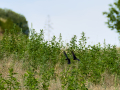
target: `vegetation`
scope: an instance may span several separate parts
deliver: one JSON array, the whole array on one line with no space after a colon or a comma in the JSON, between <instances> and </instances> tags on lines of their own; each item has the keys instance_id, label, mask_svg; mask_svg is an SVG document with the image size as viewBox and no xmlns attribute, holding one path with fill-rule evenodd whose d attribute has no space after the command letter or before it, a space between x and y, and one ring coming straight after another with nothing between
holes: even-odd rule
<instances>
[{"instance_id":1,"label":"vegetation","mask_svg":"<svg viewBox=\"0 0 120 90\"><path fill-rule=\"evenodd\" d=\"M34 30L31 33L30 39L25 39L24 34L23 36L22 32L18 35L16 36L13 32L15 27L11 29L9 33L4 32L4 36L3 38L0 42L0 63L1 61L0 70L0 89L3 90L51 90L86 90L90 89L90 85L89 83L96 85L101 85L104 89L108 87L115 86L116 89L119 84L120 84L119 75L120 77L120 71L119 69L120 65L119 50L117 50L115 44L114 46L104 44L104 48L101 47L100 43L96 45L90 46L91 45L86 46L87 42L84 31L82 34L81 39L79 39L79 45L76 44L76 38L78 37L74 36L71 40L70 43L67 43L67 49L63 44L62 38L61 34L60 34L58 43L56 40L56 38L54 35L51 41L45 41L44 38L43 30L40 30L40 34L36 34ZM69 58L73 59L71 52L73 50L75 54L80 60L80 61L75 60L71 60L71 64L67 64L66 58L64 55L63 51L66 51ZM107 80L106 79L106 75L110 76L114 76L114 78L112 82L115 82L112 84L108 84ZM6 72L5 68L9 67L9 75L5 74ZM55 84L59 82L59 86ZM54 82L54 85L51 84ZM20 68L22 69L17 69Z\"/></svg>"},{"instance_id":2,"label":"vegetation","mask_svg":"<svg viewBox=\"0 0 120 90\"><path fill-rule=\"evenodd\" d=\"M17 31L21 32L20 31L22 27L22 32L27 35L29 34L29 30L28 23L26 20L26 18L22 15L15 12L9 9L1 9L0 7L0 18L6 19L7 21L6 23L5 21L4 24L2 24L3 22L0 20L0 27L1 27L3 31L1 32L5 32L5 29L10 30L8 29L13 29L10 27L14 25L11 24L16 24L17 28Z\"/></svg>"},{"instance_id":3,"label":"vegetation","mask_svg":"<svg viewBox=\"0 0 120 90\"><path fill-rule=\"evenodd\" d=\"M109 7L109 12L103 12L103 15L106 14L108 19L108 22L105 23L109 25L107 26L112 29L110 30L112 30L116 29L119 34L120 32L120 0L116 0L116 2L114 2L114 5L110 4L109 3L110 9Z\"/></svg>"},{"instance_id":4,"label":"vegetation","mask_svg":"<svg viewBox=\"0 0 120 90\"><path fill-rule=\"evenodd\" d=\"M0 21L0 26L3 31L0 32L4 33L5 31L6 30L7 30L6 33L7 33L11 32L9 30L12 29L15 24L10 20L12 19L7 19L7 21L6 22ZM17 32L20 32L21 30L21 29L17 24L16 27L13 29ZM15 33L17 34L19 33Z\"/></svg>"}]
</instances>

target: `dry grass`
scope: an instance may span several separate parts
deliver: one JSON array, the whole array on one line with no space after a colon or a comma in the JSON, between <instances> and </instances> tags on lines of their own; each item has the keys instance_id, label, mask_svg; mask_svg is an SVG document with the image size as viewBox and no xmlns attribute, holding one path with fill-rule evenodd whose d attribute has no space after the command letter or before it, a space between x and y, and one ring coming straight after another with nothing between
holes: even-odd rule
<instances>
[{"instance_id":1,"label":"dry grass","mask_svg":"<svg viewBox=\"0 0 120 90\"><path fill-rule=\"evenodd\" d=\"M3 18L0 17L0 20L5 23L7 20Z\"/></svg>"},{"instance_id":2,"label":"dry grass","mask_svg":"<svg viewBox=\"0 0 120 90\"><path fill-rule=\"evenodd\" d=\"M3 31L0 26L0 40L2 40L3 36ZM6 19L0 17L0 21L5 22L6 22Z\"/></svg>"},{"instance_id":3,"label":"dry grass","mask_svg":"<svg viewBox=\"0 0 120 90\"><path fill-rule=\"evenodd\" d=\"M1 26L0 29L0 40L2 40L3 36L2 32L1 31Z\"/></svg>"}]
</instances>

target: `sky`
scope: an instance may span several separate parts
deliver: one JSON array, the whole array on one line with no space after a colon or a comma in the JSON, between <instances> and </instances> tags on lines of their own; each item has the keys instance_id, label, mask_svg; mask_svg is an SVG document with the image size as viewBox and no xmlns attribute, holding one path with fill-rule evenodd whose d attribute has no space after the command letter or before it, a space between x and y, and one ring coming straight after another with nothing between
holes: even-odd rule
<instances>
[{"instance_id":1,"label":"sky","mask_svg":"<svg viewBox=\"0 0 120 90\"><path fill-rule=\"evenodd\" d=\"M58 41L58 39L61 32L63 42L65 43L69 43L72 37L75 35L77 36L77 40L79 40L81 37L81 33L84 32L88 40L87 41L87 45L95 45L99 43L99 41L102 47L105 39L106 44L117 45L117 47L120 47L119 38L118 40L119 34L114 30L112 31L111 29L106 26L108 25L104 23L108 21L107 20L106 15L101 14L106 11L107 13L109 10L109 4L112 4L116 1L114 0L0 0L0 8L5 8L10 9L16 12L25 16L28 22L29 27L31 28L31 24L32 22L32 27L38 34L40 31L40 29L43 29L45 37L45 40L51 40L52 36L55 35ZM49 23L49 28L48 26Z\"/></svg>"}]
</instances>

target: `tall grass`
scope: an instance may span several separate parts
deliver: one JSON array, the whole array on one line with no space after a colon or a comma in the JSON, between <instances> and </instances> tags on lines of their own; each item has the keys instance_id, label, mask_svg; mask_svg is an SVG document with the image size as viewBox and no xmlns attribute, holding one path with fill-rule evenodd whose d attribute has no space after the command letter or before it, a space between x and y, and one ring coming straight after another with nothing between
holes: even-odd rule
<instances>
[{"instance_id":1,"label":"tall grass","mask_svg":"<svg viewBox=\"0 0 120 90\"><path fill-rule=\"evenodd\" d=\"M40 30L40 34L35 33L34 29L31 33L30 39L26 38L21 32L19 35L15 33L13 33L15 28L13 28L10 33L4 33L3 39L0 42L0 59L1 63L6 57L8 62L9 61L9 57L12 56L13 64L9 69L9 73L7 77L3 76L4 72L1 68L0 77L0 90L17 90L21 89L30 90L41 90L39 89L46 90L50 90L51 80L55 80L55 84L59 80L61 84L60 83L60 88L56 89L59 90L88 90L89 86L90 85L86 85L87 82L91 82L95 85L99 85L104 86L104 88L108 86L106 85L105 84L105 78L104 73L107 73L108 75L112 75L116 76L114 81L115 87L117 87L119 83L120 70L119 68L120 62L118 50L117 50L115 45L111 46L112 45L106 45L104 42L104 47L101 47L100 42L96 45L91 46L91 45L86 46L87 40L83 31L82 35L78 42L79 42L79 45L76 44L77 40L76 34L71 40L70 43L67 43L67 49L64 47L62 39L62 35L60 34L58 43L55 38L57 37L53 36L51 41L45 41L44 37L43 30ZM22 70L24 70L27 72L22 75L23 82L22 85L19 81L19 78L14 77L20 74L19 73L14 73L14 64L17 62L22 62ZM63 50L65 50L70 58L71 59L71 63L72 64L68 65L63 54ZM80 62L72 60L72 55L71 53L72 49L74 51L76 55L80 60Z\"/></svg>"}]
</instances>

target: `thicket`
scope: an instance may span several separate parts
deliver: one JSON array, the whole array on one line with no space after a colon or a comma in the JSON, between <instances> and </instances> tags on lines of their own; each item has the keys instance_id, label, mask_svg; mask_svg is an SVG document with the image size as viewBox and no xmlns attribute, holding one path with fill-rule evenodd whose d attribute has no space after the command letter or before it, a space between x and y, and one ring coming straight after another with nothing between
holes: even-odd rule
<instances>
[{"instance_id":1,"label":"thicket","mask_svg":"<svg viewBox=\"0 0 120 90\"><path fill-rule=\"evenodd\" d=\"M90 45L86 46L87 40L85 36L85 33L83 32L81 37L79 40L79 45L76 44L77 40L75 39L77 39L76 35L71 39L70 43L67 43L67 50L63 44L62 37L62 35L60 34L58 43L55 38L57 37L53 36L51 41L45 41L44 38L43 30L40 30L40 34L35 33L35 31L32 31L31 34L30 39L26 39L22 34L22 32L17 36L13 33L14 29L14 28L9 31L12 33L4 33L4 37L3 38L0 42L0 60L11 55L12 55L16 56L12 59L16 60L24 62L23 63L23 68L27 70L23 77L24 83L24 85L25 86L20 86L20 84L14 76L18 74L14 73L13 72L14 68L10 68L8 78L3 78L1 73L0 76L0 89L3 90L11 89L14 90L22 89L22 87L25 87L26 90L38 90L42 89L47 90L50 84L50 80L55 80L56 82L56 78L59 78L62 85L61 86L62 90L66 88L67 86L67 90L88 90L86 86L86 81L91 82L95 84L100 84L102 77L104 81L104 77L101 75L105 72L109 73L109 75L115 75L118 79L120 75L120 62L118 50L117 50L115 45L111 46L110 44L106 45L104 41L104 47L102 48L99 42L97 45L90 46L92 45ZM63 48L67 53L69 58L72 59L71 51L73 50L78 58L80 59L80 62L71 60L71 64L69 65L68 65L62 50ZM56 71L56 67L55 67L58 63L60 68L62 69L61 73L57 74ZM35 78L36 74L40 76L40 78ZM119 84L119 79L114 82L117 82L116 85ZM39 73L35 72L39 67ZM38 86L41 82L42 86Z\"/></svg>"}]
</instances>

